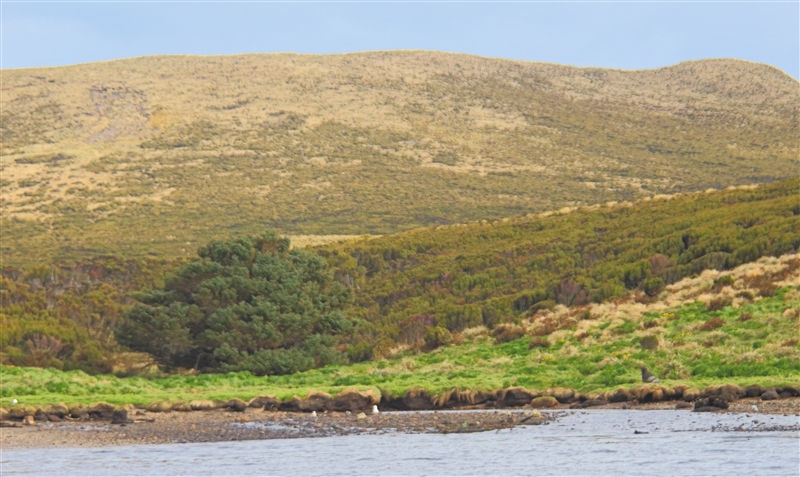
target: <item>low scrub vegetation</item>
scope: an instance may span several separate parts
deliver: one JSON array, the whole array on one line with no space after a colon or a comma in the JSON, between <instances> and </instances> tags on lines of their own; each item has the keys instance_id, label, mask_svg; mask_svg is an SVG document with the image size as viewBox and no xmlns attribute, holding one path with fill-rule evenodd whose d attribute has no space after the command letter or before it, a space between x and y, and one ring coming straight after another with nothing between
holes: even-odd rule
<instances>
[{"instance_id":1,"label":"low scrub vegetation","mask_svg":"<svg viewBox=\"0 0 800 477\"><path fill-rule=\"evenodd\" d=\"M484 327L499 344L514 341L524 335L546 337L568 326L596 319L595 305L629 298L644 308L660 302L682 278L701 275L708 270L726 270L704 286L710 297L702 302L706 312L715 314L738 304L776 295L781 281L770 273L736 276L729 270L759 257L793 251L800 245L799 222L792 209L798 180L747 190L738 190L582 210L565 213L415 231L394 236L322 246L306 252L288 249L289 243L278 238L241 237L210 243L192 261L98 259L84 264L40 266L24 270L4 269L0 291L5 334L0 341L0 358L7 364L128 373L157 364L164 369L182 368L209 371L250 371L257 375L287 373L342 361L355 362L393 357L408 352L428 351L456 343L466 330ZM286 278L286 288L267 291L258 283L275 273ZM653 331L667 325L668 319L653 317L636 326ZM639 329L631 322L611 328L616 336L633 335ZM736 223L744 216L760 218L746 229ZM793 262L781 262L781 273L792 273ZM125 355L126 347L149 354ZM288 322L305 323L292 331ZM281 304L283 290L292 298Z\"/></svg>"},{"instance_id":2,"label":"low scrub vegetation","mask_svg":"<svg viewBox=\"0 0 800 477\"><path fill-rule=\"evenodd\" d=\"M27 404L59 402L78 402L147 403L158 400L227 399L234 397L247 399L258 395L273 394L283 399L306 395L310 389L335 394L350 387L398 396L411 389L424 389L433 397L453 390L493 391L510 385L542 390L557 386L588 392L628 387L641 382L640 366L644 364L667 386L684 385L700 389L713 384L797 385L800 380L800 351L796 338L800 325L795 313L800 307L800 288L781 287L775 296L727 307L716 313L724 325L710 332L697 332L694 327L712 318L700 301L688 301L682 305L667 307L668 299L644 306L632 300L616 304L592 305L595 318L574 323L553 333L548 339L524 337L497 345L483 330L466 330L461 334L462 344L443 345L431 352L350 365L333 365L285 376L254 376L248 372L221 374L179 375L147 379L139 377L90 376L80 371L63 372L59 370L2 366L0 372L4 385L0 391L0 404L7 404L13 397ZM652 349L641 346L640 333L659 337L659 347ZM664 326L640 332L640 323L655 318L663 320ZM634 332L618 336L610 331L630 325ZM693 285L684 282L675 295L688 291ZM743 323L736 318L746 312L753 317ZM703 345L712 338L712 346ZM638 308L639 314L627 312Z\"/></svg>"},{"instance_id":3,"label":"low scrub vegetation","mask_svg":"<svg viewBox=\"0 0 800 477\"><path fill-rule=\"evenodd\" d=\"M587 304L618 300L634 293L641 304L653 303L674 283L707 270L728 270L766 255L776 256L796 250L800 245L800 217L793 212L800 181L794 180L750 190L737 190L641 202L633 205L582 209L563 214L523 217L502 221L425 229L347 244L324 246L316 249L334 268L337 278L354 289L354 304L347 309L350 316L364 320L356 333L344 339L351 361L389 356L392 350L414 345L422 336L414 330L421 326L441 326L454 333L482 325L490 329L534 316L545 316L556 307L573 307L585 314ZM773 296L777 287L767 276L744 277L747 287L737 287L734 295L730 274L725 274L708 287L720 293L704 305L713 313L731 305L736 297ZM546 336L561 326L547 319L538 321L533 335ZM759 217L757 224L746 228L738 225L742 217ZM501 335L501 341L512 335Z\"/></svg>"}]
</instances>

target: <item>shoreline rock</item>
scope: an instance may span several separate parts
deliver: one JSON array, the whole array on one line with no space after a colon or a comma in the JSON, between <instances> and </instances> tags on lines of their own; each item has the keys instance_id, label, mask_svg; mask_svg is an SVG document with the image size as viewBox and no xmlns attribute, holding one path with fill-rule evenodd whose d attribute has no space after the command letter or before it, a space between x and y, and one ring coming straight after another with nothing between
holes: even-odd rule
<instances>
[{"instance_id":1,"label":"shoreline rock","mask_svg":"<svg viewBox=\"0 0 800 477\"><path fill-rule=\"evenodd\" d=\"M382 410L407 411L425 411L471 409L513 409L517 408L542 409L568 408L579 409L617 405L623 403L635 406L660 403L676 403L675 408L692 407L696 412L719 411L727 409L731 403L744 399L757 399L764 402L777 401L800 396L800 387L791 386L764 388L758 385L743 387L731 384L708 387L702 390L684 386L669 387L654 383L637 385L628 389L622 388L603 393L583 394L571 389L557 387L539 391L518 386L501 389L494 392L461 390L454 389L439 396L431 396L425 389L410 389L402 396L379 395L371 390L346 389L333 397L325 392L309 391L304 399L297 396L283 402L271 395L258 396L246 401L236 398L216 403L208 400L176 401L156 401L141 407L150 413L161 413L223 410L242 414L248 409L258 409L268 412L287 412L308 413L333 412L368 413L375 404ZM8 409L0 407L0 421L20 422L30 415L36 422L85 421L123 421L116 412L121 411L131 412L136 408L130 404L118 406L105 402L98 402L91 405L58 403L42 407L18 404Z\"/></svg>"},{"instance_id":2,"label":"shoreline rock","mask_svg":"<svg viewBox=\"0 0 800 477\"><path fill-rule=\"evenodd\" d=\"M121 406L113 412L113 426L106 422L89 423L66 420L57 423L33 421L33 426L26 426L20 421L0 421L0 427L9 428L0 434L0 446L5 449L26 447L49 448L56 446L72 447L203 442L324 437L357 434L408 433L458 433L481 432L508 429L522 425L545 425L567 412L592 412L580 410L569 411L568 407L590 403L596 399L586 399L582 403L560 404L548 411L542 412L524 407L513 410L495 409L493 404L479 412L454 410L436 411L382 412L378 414L329 411L319 412L316 416L304 412L288 413L247 407L243 413L231 412L223 408L202 412L151 413L143 409L125 410ZM730 403L727 410L710 409L715 412L732 412L752 415L752 405L758 404L759 413L800 415L800 397L767 401L761 401L759 396ZM616 403L588 407L612 411L620 409L662 410L693 406L685 401L638 404L634 402ZM550 401L557 402L553 397L539 396ZM708 402L721 398L711 397Z\"/></svg>"}]
</instances>

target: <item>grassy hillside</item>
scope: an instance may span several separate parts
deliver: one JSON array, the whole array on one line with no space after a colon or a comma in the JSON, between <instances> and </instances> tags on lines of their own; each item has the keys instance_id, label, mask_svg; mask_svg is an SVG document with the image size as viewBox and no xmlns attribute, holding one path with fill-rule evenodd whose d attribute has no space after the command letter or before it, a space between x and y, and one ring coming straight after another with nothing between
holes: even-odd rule
<instances>
[{"instance_id":1,"label":"grassy hillside","mask_svg":"<svg viewBox=\"0 0 800 477\"><path fill-rule=\"evenodd\" d=\"M708 269L727 270L763 256L789 253L800 247L800 181L792 180L764 187L643 201L635 204L595 207L498 221L422 229L386 237L321 248L319 252L336 268L339 279L355 288L355 301L350 313L365 320L360 332L347 339L349 353L354 360L391 354L392 350L415 344L432 327L444 327L452 333L476 326L518 321L557 305L576 306L619 299L632 292L643 294L642 300L654 300L666 285Z\"/></svg>"},{"instance_id":2,"label":"grassy hillside","mask_svg":"<svg viewBox=\"0 0 800 477\"><path fill-rule=\"evenodd\" d=\"M506 339L521 335L520 329L503 325L537 321L536 334L543 337L574 325L575 317L585 315L587 305L633 298L644 304L660 301L670 284L708 270L728 270L761 257L796 252L800 244L800 183L797 179L761 187L695 194L518 217L500 221L422 229L390 236L326 245L313 249L327 260L336 279L351 289L355 300L344 311L361 322L356 333L342 337L339 344L352 361L399 356L406 352L428 351L469 329L481 326L498 330ZM127 297L132 291L164 284L164 276L174 270L175 262L153 259L100 258L75 265L44 265L23 270L5 269L0 285L4 334L0 335L0 355L5 363L105 372L148 361L147 357L119 356L114 334L132 300ZM773 286L755 279L747 282L751 298L774 295ZM575 316L550 315L565 306Z\"/></svg>"},{"instance_id":3,"label":"grassy hillside","mask_svg":"<svg viewBox=\"0 0 800 477\"><path fill-rule=\"evenodd\" d=\"M413 388L423 388L435 397L451 390L492 391L512 385L541 390L554 386L569 387L586 393L633 386L641 381L638 366L645 364L669 387L681 385L702 389L710 385L728 384L776 386L800 384L800 258L793 254L779 258L764 258L727 272L704 272L701 276L683 280L671 286L656 300L643 305L632 298L614 303L595 304L577 309L560 308L521 322L522 335L509 341L483 327L471 328L456 336L456 343L425 354L406 353L395 358L346 366L332 366L287 376L253 377L249 373L163 377L154 379L89 376L79 371L65 372L49 369L0 367L3 386L0 390L0 404L7 405L13 397L25 404L104 401L143 404L158 400L227 399L232 397L247 398L272 393L285 400L315 390L335 394L351 386L397 396ZM565 325L546 337L540 335L541 326L552 319ZM769 284L773 296L760 297L760 290Z\"/></svg>"},{"instance_id":4,"label":"grassy hillside","mask_svg":"<svg viewBox=\"0 0 800 477\"><path fill-rule=\"evenodd\" d=\"M665 193L774 181L796 176L798 151L798 81L769 66L733 60L696 61L653 70L621 71L502 60L432 52L378 52L327 56L281 54L207 57L173 56L149 57L64 67L2 71L2 177L3 263L16 266L43 263L55 258L80 259L106 253L126 257L191 255L200 243L221 235L256 232L267 226L298 235L387 234L422 226L457 223Z\"/></svg>"}]
</instances>

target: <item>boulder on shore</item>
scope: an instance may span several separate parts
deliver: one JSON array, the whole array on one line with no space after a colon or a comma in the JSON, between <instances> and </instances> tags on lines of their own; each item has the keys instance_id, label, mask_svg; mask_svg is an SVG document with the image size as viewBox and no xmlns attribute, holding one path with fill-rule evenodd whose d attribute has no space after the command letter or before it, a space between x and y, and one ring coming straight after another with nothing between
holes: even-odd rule
<instances>
[{"instance_id":1,"label":"boulder on shore","mask_svg":"<svg viewBox=\"0 0 800 477\"><path fill-rule=\"evenodd\" d=\"M700 398L694 402L694 407L693 412L716 412L724 410L728 408L728 401L723 398L719 396L710 396L712 397Z\"/></svg>"},{"instance_id":2,"label":"boulder on shore","mask_svg":"<svg viewBox=\"0 0 800 477\"><path fill-rule=\"evenodd\" d=\"M532 408L537 409L545 409L557 407L559 404L558 400L552 396L541 396L535 398L531 400L530 404Z\"/></svg>"},{"instance_id":3,"label":"boulder on shore","mask_svg":"<svg viewBox=\"0 0 800 477\"><path fill-rule=\"evenodd\" d=\"M783 390L782 392L788 393L792 396L800 396L800 388L792 386L787 386L782 388Z\"/></svg>"},{"instance_id":4,"label":"boulder on shore","mask_svg":"<svg viewBox=\"0 0 800 477\"><path fill-rule=\"evenodd\" d=\"M621 402L627 402L632 400L632 397L629 391L623 388L618 388L616 391L608 393L607 398L610 402L614 403Z\"/></svg>"},{"instance_id":5,"label":"boulder on shore","mask_svg":"<svg viewBox=\"0 0 800 477\"><path fill-rule=\"evenodd\" d=\"M121 409L117 409L112 413L111 420L111 424L123 424L128 423L128 414L127 410Z\"/></svg>"},{"instance_id":6,"label":"boulder on shore","mask_svg":"<svg viewBox=\"0 0 800 477\"><path fill-rule=\"evenodd\" d=\"M495 398L495 394L483 391L477 391L472 393L472 404L476 405L485 403Z\"/></svg>"},{"instance_id":7,"label":"boulder on shore","mask_svg":"<svg viewBox=\"0 0 800 477\"><path fill-rule=\"evenodd\" d=\"M167 413L172 411L172 406L169 402L165 401L157 401L152 403L151 403L146 406L146 410L149 412L158 413Z\"/></svg>"},{"instance_id":8,"label":"boulder on shore","mask_svg":"<svg viewBox=\"0 0 800 477\"><path fill-rule=\"evenodd\" d=\"M187 402L183 401L178 401L171 403L171 409L172 411L181 412L191 412L192 410L191 406Z\"/></svg>"},{"instance_id":9,"label":"boulder on shore","mask_svg":"<svg viewBox=\"0 0 800 477\"><path fill-rule=\"evenodd\" d=\"M96 402L90 406L88 410L90 413L95 412L112 412L117 408L114 405L106 402Z\"/></svg>"},{"instance_id":10,"label":"boulder on shore","mask_svg":"<svg viewBox=\"0 0 800 477\"><path fill-rule=\"evenodd\" d=\"M88 418L88 409L86 405L80 404L73 404L69 406L69 414L70 418L75 419L84 419Z\"/></svg>"},{"instance_id":11,"label":"boulder on shore","mask_svg":"<svg viewBox=\"0 0 800 477\"><path fill-rule=\"evenodd\" d=\"M744 388L745 393L745 397L751 398L755 397L759 397L766 391L759 385L751 385Z\"/></svg>"},{"instance_id":12,"label":"boulder on shore","mask_svg":"<svg viewBox=\"0 0 800 477\"><path fill-rule=\"evenodd\" d=\"M496 405L499 407L505 406L512 407L517 407L527 405L535 398L541 396L540 392L528 390L522 387L510 387L505 389L498 391Z\"/></svg>"},{"instance_id":13,"label":"boulder on shore","mask_svg":"<svg viewBox=\"0 0 800 477\"><path fill-rule=\"evenodd\" d=\"M554 387L546 390L542 395L547 396L551 396L556 399L559 403L563 404L567 404L572 402L572 400L575 396L575 391L571 389L567 388L559 387Z\"/></svg>"},{"instance_id":14,"label":"boulder on shore","mask_svg":"<svg viewBox=\"0 0 800 477\"><path fill-rule=\"evenodd\" d=\"M761 395L761 400L764 401L775 400L780 398L779 394L774 389L770 389L766 391Z\"/></svg>"},{"instance_id":15,"label":"boulder on shore","mask_svg":"<svg viewBox=\"0 0 800 477\"><path fill-rule=\"evenodd\" d=\"M302 400L298 396L294 396L289 400L280 402L278 409L284 412L301 412L301 406Z\"/></svg>"},{"instance_id":16,"label":"boulder on shore","mask_svg":"<svg viewBox=\"0 0 800 477\"><path fill-rule=\"evenodd\" d=\"M116 407L112 404L105 402L98 402L89 406L88 413L89 417L93 419L100 420L109 420Z\"/></svg>"},{"instance_id":17,"label":"boulder on shore","mask_svg":"<svg viewBox=\"0 0 800 477\"><path fill-rule=\"evenodd\" d=\"M402 400L403 407L408 410L429 410L434 408L434 400L425 389L418 389L411 389L406 392Z\"/></svg>"},{"instance_id":18,"label":"boulder on shore","mask_svg":"<svg viewBox=\"0 0 800 477\"><path fill-rule=\"evenodd\" d=\"M48 416L44 411L44 409L38 406L36 408L36 412L34 413L34 417L37 421L42 422L44 422L48 420Z\"/></svg>"},{"instance_id":19,"label":"boulder on shore","mask_svg":"<svg viewBox=\"0 0 800 477\"><path fill-rule=\"evenodd\" d=\"M333 401L329 393L313 391L309 391L306 398L300 401L300 410L304 412L319 412L329 410L333 407Z\"/></svg>"},{"instance_id":20,"label":"boulder on shore","mask_svg":"<svg viewBox=\"0 0 800 477\"><path fill-rule=\"evenodd\" d=\"M663 387L653 384L636 387L630 391L639 403L647 403L660 402L664 400L664 389Z\"/></svg>"},{"instance_id":21,"label":"boulder on shore","mask_svg":"<svg viewBox=\"0 0 800 477\"><path fill-rule=\"evenodd\" d=\"M577 403L577 402L571 405L570 408L582 409L592 407L600 406L609 404L609 401L604 399L588 399L584 401Z\"/></svg>"},{"instance_id":22,"label":"boulder on shore","mask_svg":"<svg viewBox=\"0 0 800 477\"><path fill-rule=\"evenodd\" d=\"M267 411L277 410L280 404L280 400L276 396L272 395L265 395L261 396L257 396L250 400L248 406L252 408L260 408Z\"/></svg>"},{"instance_id":23,"label":"boulder on shore","mask_svg":"<svg viewBox=\"0 0 800 477\"><path fill-rule=\"evenodd\" d=\"M209 400L191 400L189 403L190 408L194 411L207 411L216 409L216 405L213 401Z\"/></svg>"},{"instance_id":24,"label":"boulder on shore","mask_svg":"<svg viewBox=\"0 0 800 477\"><path fill-rule=\"evenodd\" d=\"M22 420L26 416L30 415L31 416L35 415L36 411L36 407L31 406L19 405L19 404L14 406L9 409L8 414L9 418L15 420Z\"/></svg>"},{"instance_id":25,"label":"boulder on shore","mask_svg":"<svg viewBox=\"0 0 800 477\"><path fill-rule=\"evenodd\" d=\"M692 387L685 389L683 393L683 400L687 402L692 402L700 398L700 392L697 388L693 388Z\"/></svg>"},{"instance_id":26,"label":"boulder on shore","mask_svg":"<svg viewBox=\"0 0 800 477\"><path fill-rule=\"evenodd\" d=\"M678 400L684 399L683 398L684 393L688 388L689 390L689 387L685 385L676 385L672 390L672 392L671 399Z\"/></svg>"},{"instance_id":27,"label":"boulder on shore","mask_svg":"<svg viewBox=\"0 0 800 477\"><path fill-rule=\"evenodd\" d=\"M69 412L68 407L63 403L58 403L60 404L48 405L44 410L45 414L49 416L54 416L62 420Z\"/></svg>"},{"instance_id":28,"label":"boulder on shore","mask_svg":"<svg viewBox=\"0 0 800 477\"><path fill-rule=\"evenodd\" d=\"M727 385L720 386L717 391L717 395L722 398L728 402L733 402L746 396L746 391L738 385L732 384L725 384Z\"/></svg>"},{"instance_id":29,"label":"boulder on shore","mask_svg":"<svg viewBox=\"0 0 800 477\"><path fill-rule=\"evenodd\" d=\"M235 412L243 412L248 408L248 404L242 400L237 398L232 398L225 403L224 407L229 410Z\"/></svg>"}]
</instances>

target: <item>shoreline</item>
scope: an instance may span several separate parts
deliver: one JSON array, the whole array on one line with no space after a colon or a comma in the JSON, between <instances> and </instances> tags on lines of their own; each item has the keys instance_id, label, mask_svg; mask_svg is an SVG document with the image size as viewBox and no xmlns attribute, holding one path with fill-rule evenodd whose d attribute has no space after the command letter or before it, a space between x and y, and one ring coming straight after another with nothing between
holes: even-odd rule
<instances>
[{"instance_id":1,"label":"shoreline","mask_svg":"<svg viewBox=\"0 0 800 477\"><path fill-rule=\"evenodd\" d=\"M141 410L132 411L128 423L112 424L107 421L45 422L29 426L0 428L0 448L4 450L21 449L82 447L102 447L155 444L190 443L326 437L350 435L377 435L389 433L461 433L495 431L530 425L547 425L565 412L582 412L598 410L672 410L676 412L691 412L675 402L629 403L607 404L584 409L561 405L540 412L528 406L503 409L489 409L483 408L419 411L387 411L376 414L349 412L320 412L315 416L306 412L267 411L250 407L241 412L217 409L207 411L158 413ZM772 401L762 401L757 398L741 399L730 403L728 409L717 412L755 415L784 414L800 416L800 396ZM752 409L753 404L759 408L757 412Z\"/></svg>"}]
</instances>

